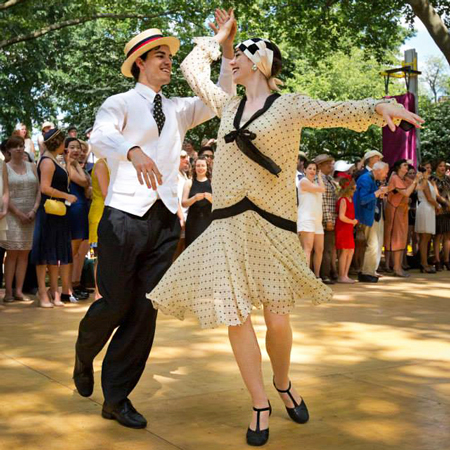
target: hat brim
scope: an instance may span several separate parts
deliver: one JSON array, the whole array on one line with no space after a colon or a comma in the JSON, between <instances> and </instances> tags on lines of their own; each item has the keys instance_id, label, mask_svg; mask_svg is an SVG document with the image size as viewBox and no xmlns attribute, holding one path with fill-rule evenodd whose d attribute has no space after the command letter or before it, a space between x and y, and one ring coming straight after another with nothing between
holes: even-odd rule
<instances>
[{"instance_id":1,"label":"hat brim","mask_svg":"<svg viewBox=\"0 0 450 450\"><path fill-rule=\"evenodd\" d=\"M180 46L180 42L177 38L173 37L165 37L149 42L140 48L133 53L126 59L122 65L121 70L122 74L126 77L133 77L131 70L132 67L137 58L153 48L165 45L169 47L172 56L178 52Z\"/></svg>"}]
</instances>

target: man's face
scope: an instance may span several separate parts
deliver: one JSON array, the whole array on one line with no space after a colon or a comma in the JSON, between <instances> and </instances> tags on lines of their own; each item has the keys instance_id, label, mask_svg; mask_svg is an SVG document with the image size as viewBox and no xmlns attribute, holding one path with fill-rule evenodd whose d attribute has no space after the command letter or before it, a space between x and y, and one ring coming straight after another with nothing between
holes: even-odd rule
<instances>
[{"instance_id":1,"label":"man's face","mask_svg":"<svg viewBox=\"0 0 450 450\"><path fill-rule=\"evenodd\" d=\"M334 167L334 160L329 160L324 162L319 165L319 170L325 175L331 175L333 171Z\"/></svg>"},{"instance_id":2,"label":"man's face","mask_svg":"<svg viewBox=\"0 0 450 450\"><path fill-rule=\"evenodd\" d=\"M214 161L214 152L211 150L206 150L201 153L202 158L203 156L212 168Z\"/></svg>"},{"instance_id":3,"label":"man's face","mask_svg":"<svg viewBox=\"0 0 450 450\"><path fill-rule=\"evenodd\" d=\"M304 161L302 157L300 155L297 159L297 169L299 172L303 172L304 168Z\"/></svg>"},{"instance_id":4,"label":"man's face","mask_svg":"<svg viewBox=\"0 0 450 450\"><path fill-rule=\"evenodd\" d=\"M172 66L172 56L169 47L164 45L152 50L147 54L145 61L140 58L137 58L136 63L140 70L139 81L145 84L159 88L170 83Z\"/></svg>"},{"instance_id":5,"label":"man's face","mask_svg":"<svg viewBox=\"0 0 450 450\"><path fill-rule=\"evenodd\" d=\"M387 167L383 169L379 169L375 171L374 172L374 178L379 181L382 181L386 179L388 174L389 168Z\"/></svg>"},{"instance_id":6,"label":"man's face","mask_svg":"<svg viewBox=\"0 0 450 450\"><path fill-rule=\"evenodd\" d=\"M377 155L375 155L368 159L367 165L372 168L376 162L380 161L381 158Z\"/></svg>"},{"instance_id":7,"label":"man's face","mask_svg":"<svg viewBox=\"0 0 450 450\"><path fill-rule=\"evenodd\" d=\"M189 160L189 156L187 155L183 156L180 156L180 161L179 170L184 173L186 173L189 171L190 165Z\"/></svg>"},{"instance_id":8,"label":"man's face","mask_svg":"<svg viewBox=\"0 0 450 450\"><path fill-rule=\"evenodd\" d=\"M68 136L71 137L76 138L77 136L77 131L76 129L72 129L68 132Z\"/></svg>"}]
</instances>

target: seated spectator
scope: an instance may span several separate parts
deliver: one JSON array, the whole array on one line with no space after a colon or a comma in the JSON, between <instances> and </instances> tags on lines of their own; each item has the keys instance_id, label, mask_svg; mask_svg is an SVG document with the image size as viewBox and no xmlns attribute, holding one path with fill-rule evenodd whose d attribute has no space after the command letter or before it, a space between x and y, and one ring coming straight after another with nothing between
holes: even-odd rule
<instances>
[{"instance_id":1,"label":"seated spectator","mask_svg":"<svg viewBox=\"0 0 450 450\"><path fill-rule=\"evenodd\" d=\"M354 251L355 245L353 231L354 226L359 222L355 218L355 211L353 201L353 195L356 188L354 180L350 180L341 177L339 183L340 188L339 197L336 207L337 216L335 230L335 236L336 248L339 252L339 270L338 283L346 283L352 284L356 281L348 277L348 274Z\"/></svg>"},{"instance_id":2,"label":"seated spectator","mask_svg":"<svg viewBox=\"0 0 450 450\"><path fill-rule=\"evenodd\" d=\"M11 302L15 300L22 301L26 299L23 294L23 286L28 263L29 253L32 247L35 216L40 203L40 194L35 164L24 160L24 139L19 136L13 136L6 142L6 148L11 152L11 159L7 165L9 191L10 195L9 210L6 218L8 227L5 240L0 241L0 246L6 250L5 273L5 293L4 302ZM15 279L15 290L13 293L13 283Z\"/></svg>"},{"instance_id":3,"label":"seated spectator","mask_svg":"<svg viewBox=\"0 0 450 450\"><path fill-rule=\"evenodd\" d=\"M440 211L441 205L436 201L437 193L437 187L430 181L431 171L425 166L418 167L423 176L422 180L418 186L417 197L417 203L415 219L415 231L419 236L420 266L421 272L430 273L436 273L435 267L428 265L428 249L431 238L436 232L436 211Z\"/></svg>"},{"instance_id":4,"label":"seated spectator","mask_svg":"<svg viewBox=\"0 0 450 450\"><path fill-rule=\"evenodd\" d=\"M305 176L299 180L297 184L298 200L298 211L297 230L307 263L311 266L311 257L313 250L314 252L312 268L317 278L320 278L320 270L322 259L324 240L324 232L322 222L323 217L322 202L322 196L325 191L324 183L321 172L317 173L317 164L312 161L305 163L304 168ZM315 182L316 174L318 182Z\"/></svg>"},{"instance_id":5,"label":"seated spectator","mask_svg":"<svg viewBox=\"0 0 450 450\"><path fill-rule=\"evenodd\" d=\"M210 225L211 221L212 199L211 176L211 171L206 159L200 156L195 163L192 173L192 179L186 181L184 186L182 207L189 208L185 228L185 242L187 247Z\"/></svg>"},{"instance_id":6,"label":"seated spectator","mask_svg":"<svg viewBox=\"0 0 450 450\"><path fill-rule=\"evenodd\" d=\"M394 276L403 277L409 277L409 274L403 270L402 265L403 253L405 250L407 241L408 219L408 203L409 197L415 189L423 174L418 174L413 182L406 177L408 170L408 163L404 158L394 163L388 187L388 193L385 211L384 244L385 250L391 252L393 263Z\"/></svg>"},{"instance_id":7,"label":"seated spectator","mask_svg":"<svg viewBox=\"0 0 450 450\"><path fill-rule=\"evenodd\" d=\"M65 306L61 299L70 299L70 266L72 258L70 227L67 214L61 216L46 212L44 205L48 199L71 203L75 203L78 199L73 195L69 194L69 180L67 170L58 163L57 156L64 152L64 135L59 129L52 129L44 135L44 142L46 149L38 164L37 171L40 182L41 202L37 212L31 256L31 262L36 265L39 290L39 298L40 306L44 308L50 308L54 306ZM46 288L46 279L47 267L49 272L50 282L50 288L48 294ZM62 293L60 297L58 287L58 272L61 276L62 286Z\"/></svg>"}]
</instances>

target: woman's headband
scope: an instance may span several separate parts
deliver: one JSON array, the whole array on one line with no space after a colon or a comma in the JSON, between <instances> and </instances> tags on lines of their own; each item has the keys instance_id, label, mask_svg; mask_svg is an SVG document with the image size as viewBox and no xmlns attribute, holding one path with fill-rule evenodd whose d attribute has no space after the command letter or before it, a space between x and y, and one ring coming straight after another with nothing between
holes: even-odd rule
<instances>
[{"instance_id":1,"label":"woman's headband","mask_svg":"<svg viewBox=\"0 0 450 450\"><path fill-rule=\"evenodd\" d=\"M283 85L282 81L272 76L272 72L273 58L275 46L268 40L257 38L253 38L239 43L236 47L249 58L264 75L268 79L269 87L273 90L279 90L278 85Z\"/></svg>"}]
</instances>

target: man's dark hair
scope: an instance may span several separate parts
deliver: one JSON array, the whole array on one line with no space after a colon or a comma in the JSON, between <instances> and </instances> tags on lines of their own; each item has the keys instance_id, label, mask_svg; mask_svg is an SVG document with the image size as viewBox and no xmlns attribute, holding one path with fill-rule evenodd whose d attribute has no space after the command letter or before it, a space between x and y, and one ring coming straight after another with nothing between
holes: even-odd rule
<instances>
[{"instance_id":1,"label":"man's dark hair","mask_svg":"<svg viewBox=\"0 0 450 450\"><path fill-rule=\"evenodd\" d=\"M77 131L77 128L74 126L70 126L67 130L68 133L72 131Z\"/></svg>"},{"instance_id":2,"label":"man's dark hair","mask_svg":"<svg viewBox=\"0 0 450 450\"><path fill-rule=\"evenodd\" d=\"M140 70L136 63L137 62L134 62L131 69L131 73L135 81L138 82L140 73ZM156 50L160 48L160 46L158 46L151 49L139 56L139 58L145 61L147 57L150 52Z\"/></svg>"},{"instance_id":3,"label":"man's dark hair","mask_svg":"<svg viewBox=\"0 0 450 450\"><path fill-rule=\"evenodd\" d=\"M214 155L215 151L214 147L210 146L203 146L198 152L198 157L200 157L206 151L211 151Z\"/></svg>"}]
</instances>

